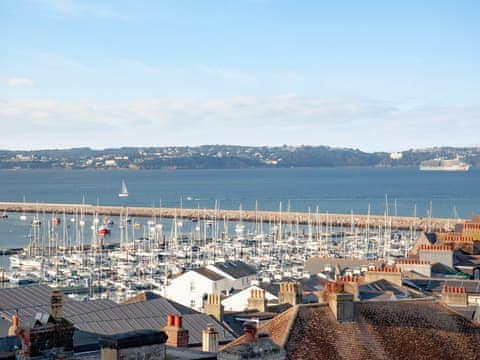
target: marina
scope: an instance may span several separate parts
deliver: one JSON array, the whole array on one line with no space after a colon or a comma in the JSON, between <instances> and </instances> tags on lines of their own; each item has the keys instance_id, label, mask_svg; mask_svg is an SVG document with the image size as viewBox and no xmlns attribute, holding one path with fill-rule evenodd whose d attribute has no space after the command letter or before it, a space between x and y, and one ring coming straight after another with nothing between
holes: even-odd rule
<instances>
[{"instance_id":1,"label":"marina","mask_svg":"<svg viewBox=\"0 0 480 360\"><path fill-rule=\"evenodd\" d=\"M77 299L108 298L119 303L147 289L163 296L171 280L183 273L217 263L239 261L255 265L258 281L279 281L286 278L303 278L309 275L305 268L306 262L313 257L318 257L390 262L407 257L409 250L422 231L448 232L463 221L462 216L475 207L476 192L473 186L478 172L472 171L467 178L462 174L445 174L448 178L432 176L428 173L410 169L269 169L130 172L126 171L86 172L36 171L3 172L1 183L14 189L14 193L1 192L0 218L1 280L4 288L28 284L44 284L59 288ZM459 186L448 188L442 185L454 176Z\"/></svg>"},{"instance_id":2,"label":"marina","mask_svg":"<svg viewBox=\"0 0 480 360\"><path fill-rule=\"evenodd\" d=\"M3 253L8 255L8 262L2 271L2 281L10 286L39 283L62 288L78 299L107 298L122 302L147 288L163 296L170 279L189 270L217 263L240 260L256 266L258 279L265 281L279 280L290 277L301 278L308 275L304 270L306 261L314 256L340 258L376 260L387 262L406 257L420 231L450 231L459 220L449 219L403 217L348 214L332 214L316 212L305 213L286 211L278 211L203 209L103 206L80 204L55 204L13 203L1 202L0 206L11 220L20 221L27 230L28 245L23 249L4 249Z\"/></svg>"}]
</instances>

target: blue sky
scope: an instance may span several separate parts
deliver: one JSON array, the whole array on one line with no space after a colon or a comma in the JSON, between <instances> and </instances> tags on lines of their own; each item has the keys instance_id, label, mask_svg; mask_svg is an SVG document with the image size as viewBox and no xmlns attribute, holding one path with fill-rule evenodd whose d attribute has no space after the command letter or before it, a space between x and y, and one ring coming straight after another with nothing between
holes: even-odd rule
<instances>
[{"instance_id":1,"label":"blue sky","mask_svg":"<svg viewBox=\"0 0 480 360\"><path fill-rule=\"evenodd\" d=\"M105 147L158 145L237 144L251 145L316 144L389 151L440 145L477 146L480 132L480 1L413 1L227 0L115 1L61 0L0 0L0 22L3 28L0 40L0 119L2 126L0 148L26 149L80 146Z\"/></svg>"}]
</instances>

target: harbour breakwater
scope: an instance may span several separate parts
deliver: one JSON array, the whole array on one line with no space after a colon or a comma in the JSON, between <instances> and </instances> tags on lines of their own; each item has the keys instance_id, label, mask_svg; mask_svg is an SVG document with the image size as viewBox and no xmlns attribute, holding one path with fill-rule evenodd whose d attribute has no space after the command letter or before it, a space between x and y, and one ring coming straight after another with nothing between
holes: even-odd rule
<instances>
[{"instance_id":1,"label":"harbour breakwater","mask_svg":"<svg viewBox=\"0 0 480 360\"><path fill-rule=\"evenodd\" d=\"M416 217L352 214L290 212L256 210L233 210L211 209L135 207L81 204L49 203L7 202L0 202L0 211L10 212L72 214L98 215L109 216L149 217L229 221L234 221L312 225L326 225L342 227L368 227L372 228L389 226L391 229L425 231L450 231L454 229L455 225L465 222L465 219Z\"/></svg>"}]
</instances>

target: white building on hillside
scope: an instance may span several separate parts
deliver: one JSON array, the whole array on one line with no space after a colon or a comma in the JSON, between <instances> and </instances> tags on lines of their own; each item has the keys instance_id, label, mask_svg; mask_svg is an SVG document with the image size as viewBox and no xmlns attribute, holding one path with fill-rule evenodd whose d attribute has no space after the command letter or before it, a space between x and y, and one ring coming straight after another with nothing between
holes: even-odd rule
<instances>
[{"instance_id":1,"label":"white building on hillside","mask_svg":"<svg viewBox=\"0 0 480 360\"><path fill-rule=\"evenodd\" d=\"M167 298L198 311L202 310L204 301L208 294L219 294L228 295L234 290L241 290L249 286L252 280L256 279L256 270L252 267L240 261L233 261L235 262L218 263L189 271L171 280L171 284L167 286L165 294Z\"/></svg>"}]
</instances>

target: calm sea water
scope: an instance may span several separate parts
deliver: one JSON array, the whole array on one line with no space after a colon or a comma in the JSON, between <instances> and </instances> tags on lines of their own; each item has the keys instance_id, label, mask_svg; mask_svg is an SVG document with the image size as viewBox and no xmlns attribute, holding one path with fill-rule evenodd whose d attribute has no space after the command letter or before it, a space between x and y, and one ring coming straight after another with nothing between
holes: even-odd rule
<instances>
[{"instance_id":1,"label":"calm sea water","mask_svg":"<svg viewBox=\"0 0 480 360\"><path fill-rule=\"evenodd\" d=\"M224 209L254 209L257 201L259 209L278 210L281 206L285 212L289 206L292 211L314 211L318 208L320 212L367 213L370 204L372 213L384 214L387 194L390 214L413 215L415 205L418 216L427 216L431 201L433 216L452 217L456 213L461 217L469 217L471 213L480 211L480 171L476 169L466 172L422 172L417 169L403 168L386 169L372 168L303 168L297 169L188 170L108 171L29 170L11 171L0 171L0 201L19 201L38 202L81 203L84 197L86 203L106 205L156 206L160 203L165 207L179 207L198 208L213 208L216 199ZM9 220L0 222L0 247L25 244L26 229L20 227L12 215ZM126 182L130 194L128 198L118 198L122 179Z\"/></svg>"}]
</instances>

